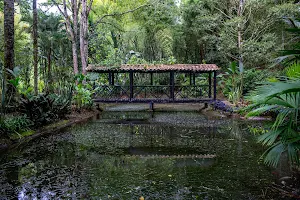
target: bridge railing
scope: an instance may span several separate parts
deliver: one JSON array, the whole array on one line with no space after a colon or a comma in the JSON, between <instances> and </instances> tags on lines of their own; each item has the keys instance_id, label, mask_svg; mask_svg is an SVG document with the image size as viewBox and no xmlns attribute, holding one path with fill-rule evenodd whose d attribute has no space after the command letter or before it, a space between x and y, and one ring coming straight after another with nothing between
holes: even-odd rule
<instances>
[{"instance_id":1,"label":"bridge railing","mask_svg":"<svg viewBox=\"0 0 300 200\"><path fill-rule=\"evenodd\" d=\"M134 85L131 87L128 85L120 86L122 85L99 85L94 87L94 99L101 101L129 101L127 102L134 101L145 101L150 100L161 101L159 100L168 101L185 101L187 100L192 101L207 100L211 98L210 85L193 85L181 86L173 85L175 86L167 85Z\"/></svg>"}]
</instances>

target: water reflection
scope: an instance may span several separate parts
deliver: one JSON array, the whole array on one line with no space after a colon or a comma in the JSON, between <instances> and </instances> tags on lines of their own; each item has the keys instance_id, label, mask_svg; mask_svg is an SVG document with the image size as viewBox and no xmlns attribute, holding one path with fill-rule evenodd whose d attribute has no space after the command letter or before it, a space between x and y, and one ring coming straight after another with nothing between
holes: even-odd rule
<instances>
[{"instance_id":1,"label":"water reflection","mask_svg":"<svg viewBox=\"0 0 300 200\"><path fill-rule=\"evenodd\" d=\"M227 120L212 120L196 113L183 112L165 113L157 113L153 116L146 112L135 113L112 112L103 114L100 118L83 125L76 126L62 133L39 139L1 156L0 173L0 199L124 199L138 199L141 195L148 199L259 199L262 190L270 184L272 179L269 169L257 163L259 156L262 151L260 146L256 144L251 135L246 130L247 125L237 121Z\"/></svg>"}]
</instances>

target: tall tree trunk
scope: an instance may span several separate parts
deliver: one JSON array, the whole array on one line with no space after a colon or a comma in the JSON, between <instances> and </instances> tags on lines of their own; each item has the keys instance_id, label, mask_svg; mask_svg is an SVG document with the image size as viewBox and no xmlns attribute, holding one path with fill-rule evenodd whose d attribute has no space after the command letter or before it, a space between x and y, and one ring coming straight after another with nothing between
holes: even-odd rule
<instances>
[{"instance_id":1,"label":"tall tree trunk","mask_svg":"<svg viewBox=\"0 0 300 200\"><path fill-rule=\"evenodd\" d=\"M15 35L14 26L14 0L4 0L4 46L4 67L7 69L13 70L14 68L14 33ZM10 79L11 77L9 74L7 78Z\"/></svg>"},{"instance_id":2,"label":"tall tree trunk","mask_svg":"<svg viewBox=\"0 0 300 200\"><path fill-rule=\"evenodd\" d=\"M54 0L51 1L56 5L56 6L60 12L64 17L66 25L67 32L68 32L71 38L72 45L73 65L74 75L78 74L78 59L77 46L77 42L78 22L78 11L80 7L80 0L78 4L77 1L78 0L72 0L71 2L72 12L72 16L73 20L71 24L71 19L68 13L66 0L63 0L63 8L61 8L59 4ZM73 26L72 28L72 24L73 22Z\"/></svg>"},{"instance_id":3,"label":"tall tree trunk","mask_svg":"<svg viewBox=\"0 0 300 200\"><path fill-rule=\"evenodd\" d=\"M244 66L242 52L242 44L243 46L242 41L243 43L242 36L242 26L239 22L238 24L238 43L239 59L239 68L240 72L243 72L244 70ZM246 1L247 0L239 0L238 17L242 17L243 13L244 5Z\"/></svg>"},{"instance_id":4,"label":"tall tree trunk","mask_svg":"<svg viewBox=\"0 0 300 200\"><path fill-rule=\"evenodd\" d=\"M72 41L72 45L73 61L74 75L78 74L79 70L78 69L78 54L77 50L78 32L78 13L80 8L80 4L78 4L77 0L71 0L72 13L73 23L73 29L70 28L70 31L74 32L71 35Z\"/></svg>"},{"instance_id":5,"label":"tall tree trunk","mask_svg":"<svg viewBox=\"0 0 300 200\"><path fill-rule=\"evenodd\" d=\"M87 9L87 0L82 0L81 20L80 29L80 50L82 66L82 73L85 74L86 74L87 62L88 50L87 33L88 29L87 14L88 16Z\"/></svg>"},{"instance_id":6,"label":"tall tree trunk","mask_svg":"<svg viewBox=\"0 0 300 200\"><path fill-rule=\"evenodd\" d=\"M7 73L6 69L13 70L14 68L14 0L4 0L4 52L4 71L3 69L4 75L4 79L6 78L8 80L13 79L12 74L8 73ZM9 95L14 96L15 91L12 85L10 83L7 88L6 90L6 82L5 80L3 81L2 102L3 112L4 112L6 104L6 99Z\"/></svg>"},{"instance_id":7,"label":"tall tree trunk","mask_svg":"<svg viewBox=\"0 0 300 200\"><path fill-rule=\"evenodd\" d=\"M200 43L200 63L204 64L205 60L204 61L205 57L204 46L203 42L201 45Z\"/></svg>"},{"instance_id":8,"label":"tall tree trunk","mask_svg":"<svg viewBox=\"0 0 300 200\"><path fill-rule=\"evenodd\" d=\"M239 69L241 77L241 82L239 90L239 94L242 96L243 91L244 73L244 65L242 52L243 44L242 31L242 27L240 23L238 23L238 44L239 58L238 56L239 62ZM246 0L239 0L238 16L241 17L242 17L244 11L243 11Z\"/></svg>"},{"instance_id":9,"label":"tall tree trunk","mask_svg":"<svg viewBox=\"0 0 300 200\"><path fill-rule=\"evenodd\" d=\"M48 89L50 93L52 89L51 90L52 84L52 79L51 64L51 58L52 48L50 47L47 58L48 62L48 67L47 65L48 71Z\"/></svg>"},{"instance_id":10,"label":"tall tree trunk","mask_svg":"<svg viewBox=\"0 0 300 200\"><path fill-rule=\"evenodd\" d=\"M77 73L78 75L78 59L77 55L78 57L77 53L78 55L77 50L77 43L74 37L70 37L72 38L72 47L73 63L73 68L75 76Z\"/></svg>"},{"instance_id":11,"label":"tall tree trunk","mask_svg":"<svg viewBox=\"0 0 300 200\"><path fill-rule=\"evenodd\" d=\"M37 16L37 7L36 9L37 4L36 0L33 0L33 52L34 76L34 91L36 96L38 93L38 38L37 25L38 21Z\"/></svg>"},{"instance_id":12,"label":"tall tree trunk","mask_svg":"<svg viewBox=\"0 0 300 200\"><path fill-rule=\"evenodd\" d=\"M13 70L14 66L14 0L4 0L4 44L4 67L7 69ZM7 78L10 79L11 77L9 74Z\"/></svg>"}]
</instances>

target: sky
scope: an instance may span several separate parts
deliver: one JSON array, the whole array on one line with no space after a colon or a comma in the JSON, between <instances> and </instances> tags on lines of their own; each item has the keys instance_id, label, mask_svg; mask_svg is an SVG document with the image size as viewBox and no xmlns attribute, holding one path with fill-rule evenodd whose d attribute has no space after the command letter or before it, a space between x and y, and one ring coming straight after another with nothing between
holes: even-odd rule
<instances>
[{"instance_id":1,"label":"sky","mask_svg":"<svg viewBox=\"0 0 300 200\"><path fill-rule=\"evenodd\" d=\"M47 11L47 9L49 13L50 12L54 13L58 12L58 9L55 7L51 7L50 9L43 6L38 5L44 3L45 3L49 0L37 0L38 7L44 11Z\"/></svg>"}]
</instances>

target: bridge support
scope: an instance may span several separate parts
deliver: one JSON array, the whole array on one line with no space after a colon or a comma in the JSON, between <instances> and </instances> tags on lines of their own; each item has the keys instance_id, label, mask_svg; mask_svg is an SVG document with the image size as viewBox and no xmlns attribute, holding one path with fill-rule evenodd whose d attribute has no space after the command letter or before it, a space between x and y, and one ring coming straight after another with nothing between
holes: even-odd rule
<instances>
[{"instance_id":1,"label":"bridge support","mask_svg":"<svg viewBox=\"0 0 300 200\"><path fill-rule=\"evenodd\" d=\"M214 81L214 93L213 100L215 101L216 100L217 92L217 71L214 71L214 79L213 77Z\"/></svg>"},{"instance_id":2,"label":"bridge support","mask_svg":"<svg viewBox=\"0 0 300 200\"><path fill-rule=\"evenodd\" d=\"M130 77L130 102L134 97L133 91L134 93L133 84L134 84L133 81L133 71L130 71L130 75L129 73Z\"/></svg>"},{"instance_id":3,"label":"bridge support","mask_svg":"<svg viewBox=\"0 0 300 200\"><path fill-rule=\"evenodd\" d=\"M175 92L175 86L174 75L174 71L171 71L170 74L170 98L173 102L175 98L174 90Z\"/></svg>"},{"instance_id":4,"label":"bridge support","mask_svg":"<svg viewBox=\"0 0 300 200\"><path fill-rule=\"evenodd\" d=\"M149 109L150 111L154 111L154 102L152 100L149 104Z\"/></svg>"}]
</instances>

